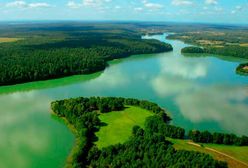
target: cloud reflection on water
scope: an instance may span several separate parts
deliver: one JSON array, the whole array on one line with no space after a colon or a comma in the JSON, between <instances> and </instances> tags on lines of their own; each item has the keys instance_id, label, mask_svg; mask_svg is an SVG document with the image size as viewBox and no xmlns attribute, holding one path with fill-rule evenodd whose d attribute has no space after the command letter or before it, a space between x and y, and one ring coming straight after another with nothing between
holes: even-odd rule
<instances>
[{"instance_id":1,"label":"cloud reflection on water","mask_svg":"<svg viewBox=\"0 0 248 168\"><path fill-rule=\"evenodd\" d=\"M163 97L181 93L189 91L192 89L195 89L199 87L193 80L195 80L199 78L203 78L207 75L208 69L208 65L209 63L205 61L188 59L183 57L164 57L159 60L160 71L158 75L154 78L151 80L151 84L154 90L158 95Z\"/></svg>"},{"instance_id":2,"label":"cloud reflection on water","mask_svg":"<svg viewBox=\"0 0 248 168\"><path fill-rule=\"evenodd\" d=\"M26 168L39 166L43 168L42 164L47 164L49 163L43 163L44 158L53 158L55 154L56 150L57 140L59 145L64 145L63 140L59 141L55 138L60 134L56 132L60 126L57 122L51 122L50 114L48 115L49 108L50 98L46 96L34 91L28 92L17 92L12 94L0 96L0 104L1 108L0 113L0 150L1 148L0 157L0 167L5 167ZM49 131L51 126L54 130ZM65 157L60 159L64 161ZM64 131L69 133L69 130ZM58 125L57 127L53 125ZM50 164L52 165L53 161Z\"/></svg>"},{"instance_id":3,"label":"cloud reflection on water","mask_svg":"<svg viewBox=\"0 0 248 168\"><path fill-rule=\"evenodd\" d=\"M212 66L208 59L204 58L187 58L181 56L177 57L164 57L159 60L160 72L155 78L151 79L151 85L156 94L161 98L164 98L168 96L175 96L174 100L179 109L179 111L185 119L189 120L192 123L200 124L208 121L215 122L223 129L232 132L248 135L247 125L248 113L247 114L248 105L246 101L248 98L248 88L243 85L237 84L233 85L223 82L218 84L218 79L216 79L216 83L207 84L207 83L202 84L201 79L207 78L208 72ZM226 64L223 61L223 70Z\"/></svg>"},{"instance_id":4,"label":"cloud reflection on water","mask_svg":"<svg viewBox=\"0 0 248 168\"><path fill-rule=\"evenodd\" d=\"M206 121L215 121L219 123L225 130L229 130L230 132L234 132L248 135L247 124L248 112L247 114L248 104L244 102L248 97L248 92L247 87L237 86L238 87L228 86L213 86L211 87L203 88L197 91L190 93L185 93L181 94L176 98L176 102L178 105L183 116L188 119L192 122L196 123L200 123Z\"/></svg>"}]
</instances>

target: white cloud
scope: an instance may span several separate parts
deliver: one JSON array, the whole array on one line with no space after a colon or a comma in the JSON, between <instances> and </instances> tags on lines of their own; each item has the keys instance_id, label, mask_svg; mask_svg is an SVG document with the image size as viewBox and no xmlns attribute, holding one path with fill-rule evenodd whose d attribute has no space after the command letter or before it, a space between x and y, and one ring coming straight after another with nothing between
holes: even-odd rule
<instances>
[{"instance_id":1,"label":"white cloud","mask_svg":"<svg viewBox=\"0 0 248 168\"><path fill-rule=\"evenodd\" d=\"M137 7L133 9L136 11L143 11L143 8L141 7Z\"/></svg>"},{"instance_id":2,"label":"white cloud","mask_svg":"<svg viewBox=\"0 0 248 168\"><path fill-rule=\"evenodd\" d=\"M74 9L80 8L82 5L81 3L75 3L74 1L70 1L67 3L67 7Z\"/></svg>"},{"instance_id":3,"label":"white cloud","mask_svg":"<svg viewBox=\"0 0 248 168\"><path fill-rule=\"evenodd\" d=\"M218 1L216 0L205 0L205 4L212 5L217 5L218 3Z\"/></svg>"},{"instance_id":4,"label":"white cloud","mask_svg":"<svg viewBox=\"0 0 248 168\"><path fill-rule=\"evenodd\" d=\"M172 0L172 5L176 6L180 6L191 5L193 4L193 2L189 0Z\"/></svg>"},{"instance_id":5,"label":"white cloud","mask_svg":"<svg viewBox=\"0 0 248 168\"><path fill-rule=\"evenodd\" d=\"M238 10L241 10L242 8L242 7L238 5L239 6L234 7Z\"/></svg>"},{"instance_id":6,"label":"white cloud","mask_svg":"<svg viewBox=\"0 0 248 168\"><path fill-rule=\"evenodd\" d=\"M163 5L162 5L158 3L153 3L146 1L148 0L143 0L142 2L145 8L146 8L150 10L157 10L163 8Z\"/></svg>"},{"instance_id":7,"label":"white cloud","mask_svg":"<svg viewBox=\"0 0 248 168\"><path fill-rule=\"evenodd\" d=\"M83 0L83 5L86 6L98 7L106 4L107 3L111 2L111 0Z\"/></svg>"},{"instance_id":8,"label":"white cloud","mask_svg":"<svg viewBox=\"0 0 248 168\"><path fill-rule=\"evenodd\" d=\"M110 3L112 0L82 0L82 1L78 3L72 0L71 0L65 5L70 8L75 9L85 6L86 7L91 7L96 8L100 10L103 10L108 8L108 6L106 4ZM116 9L120 9L121 7L117 5L118 6L113 7Z\"/></svg>"},{"instance_id":9,"label":"white cloud","mask_svg":"<svg viewBox=\"0 0 248 168\"><path fill-rule=\"evenodd\" d=\"M151 3L148 3L144 4L144 6L150 9L159 9L163 7L161 4Z\"/></svg>"},{"instance_id":10,"label":"white cloud","mask_svg":"<svg viewBox=\"0 0 248 168\"><path fill-rule=\"evenodd\" d=\"M245 8L239 5L237 5L234 10L231 11L232 14L235 14L243 10Z\"/></svg>"},{"instance_id":11,"label":"white cloud","mask_svg":"<svg viewBox=\"0 0 248 168\"><path fill-rule=\"evenodd\" d=\"M31 8L45 7L51 7L51 5L47 3L31 3L27 5Z\"/></svg>"},{"instance_id":12,"label":"white cloud","mask_svg":"<svg viewBox=\"0 0 248 168\"><path fill-rule=\"evenodd\" d=\"M24 1L18 0L19 1L15 1L7 3L6 2L6 7L13 8L42 8L51 7L51 5L47 3L43 2L29 3L28 3Z\"/></svg>"},{"instance_id":13,"label":"white cloud","mask_svg":"<svg viewBox=\"0 0 248 168\"><path fill-rule=\"evenodd\" d=\"M115 9L121 9L121 6L117 5L116 7L115 5Z\"/></svg>"},{"instance_id":14,"label":"white cloud","mask_svg":"<svg viewBox=\"0 0 248 168\"><path fill-rule=\"evenodd\" d=\"M23 1L13 1L15 2L10 2L6 4L6 7L26 7L27 5L27 3Z\"/></svg>"},{"instance_id":15,"label":"white cloud","mask_svg":"<svg viewBox=\"0 0 248 168\"><path fill-rule=\"evenodd\" d=\"M220 7L216 7L213 9L217 12L222 12L223 10L224 9Z\"/></svg>"}]
</instances>

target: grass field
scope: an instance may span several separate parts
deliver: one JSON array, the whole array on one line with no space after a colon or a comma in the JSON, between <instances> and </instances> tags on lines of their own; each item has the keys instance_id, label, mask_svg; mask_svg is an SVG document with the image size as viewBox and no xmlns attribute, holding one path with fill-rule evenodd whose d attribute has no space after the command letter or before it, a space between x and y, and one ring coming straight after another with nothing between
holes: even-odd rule
<instances>
[{"instance_id":1,"label":"grass field","mask_svg":"<svg viewBox=\"0 0 248 168\"><path fill-rule=\"evenodd\" d=\"M227 154L233 156L233 157L238 159L242 161L247 163L248 165L248 146L243 147L233 146L220 145L212 144L207 144L203 146L207 147L212 148L219 151Z\"/></svg>"},{"instance_id":2,"label":"grass field","mask_svg":"<svg viewBox=\"0 0 248 168\"><path fill-rule=\"evenodd\" d=\"M125 109L126 110L113 112L102 114L99 116L100 120L106 124L108 125L101 127L99 132L96 133L98 140L96 143L99 148L108 147L106 146L113 145L118 143L122 143L128 140L128 139L131 135L133 126L138 125L142 127L144 126L144 121L145 123L146 118L153 115L153 113L147 110L138 107L130 106Z\"/></svg>"},{"instance_id":3,"label":"grass field","mask_svg":"<svg viewBox=\"0 0 248 168\"><path fill-rule=\"evenodd\" d=\"M248 43L244 43L240 44L240 46L247 47L248 47Z\"/></svg>"},{"instance_id":4,"label":"grass field","mask_svg":"<svg viewBox=\"0 0 248 168\"><path fill-rule=\"evenodd\" d=\"M15 42L21 39L18 38L4 38L6 37L2 38L0 36L0 43L9 42Z\"/></svg>"},{"instance_id":5,"label":"grass field","mask_svg":"<svg viewBox=\"0 0 248 168\"><path fill-rule=\"evenodd\" d=\"M222 145L212 144L203 144L202 146L198 144L190 143L189 141L185 140L178 140L169 138L171 139L167 139L172 142L177 150L183 150L196 151L206 153L214 157L215 159L225 161L228 163L229 168L247 168L248 166L248 148L247 146L243 147L233 146Z\"/></svg>"}]
</instances>

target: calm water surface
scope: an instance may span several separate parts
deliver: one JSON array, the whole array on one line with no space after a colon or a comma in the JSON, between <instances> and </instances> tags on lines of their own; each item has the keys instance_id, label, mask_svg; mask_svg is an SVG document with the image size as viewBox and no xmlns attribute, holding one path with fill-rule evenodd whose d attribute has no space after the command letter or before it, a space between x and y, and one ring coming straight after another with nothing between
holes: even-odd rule
<instances>
[{"instance_id":1,"label":"calm water surface","mask_svg":"<svg viewBox=\"0 0 248 168\"><path fill-rule=\"evenodd\" d=\"M12 167L19 168L50 168L63 167L66 159L74 142L74 137L62 122L51 116L49 104L52 100L83 96L113 96L132 97L142 99L146 99L157 103L168 110L173 119L173 124L189 129L207 129L211 131L230 132L248 135L248 77L236 75L235 68L243 60L208 56L197 57L193 56L182 56L179 51L187 45L182 42L173 40L166 40L164 35L157 35L143 38L154 38L171 43L174 48L174 52L156 54L133 56L125 59L112 61L107 69L103 72L90 75L75 76L61 79L40 82L36 82L8 87L0 87L0 168L6 168Z\"/></svg>"}]
</instances>

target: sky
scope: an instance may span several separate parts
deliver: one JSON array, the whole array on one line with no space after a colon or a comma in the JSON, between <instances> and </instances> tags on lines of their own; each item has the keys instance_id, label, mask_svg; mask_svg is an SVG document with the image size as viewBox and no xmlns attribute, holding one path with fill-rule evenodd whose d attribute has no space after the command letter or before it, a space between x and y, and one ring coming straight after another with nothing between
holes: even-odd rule
<instances>
[{"instance_id":1,"label":"sky","mask_svg":"<svg viewBox=\"0 0 248 168\"><path fill-rule=\"evenodd\" d=\"M0 0L0 21L13 21L36 20L93 20L124 21L148 21L181 22L214 23L243 24L248 24L248 0Z\"/></svg>"}]
</instances>

